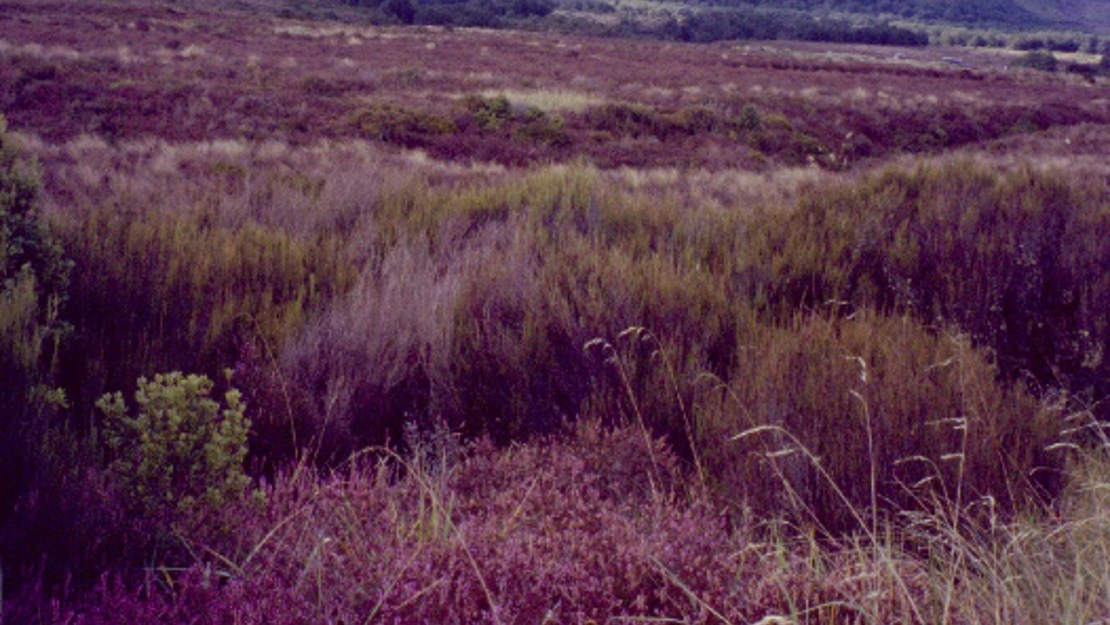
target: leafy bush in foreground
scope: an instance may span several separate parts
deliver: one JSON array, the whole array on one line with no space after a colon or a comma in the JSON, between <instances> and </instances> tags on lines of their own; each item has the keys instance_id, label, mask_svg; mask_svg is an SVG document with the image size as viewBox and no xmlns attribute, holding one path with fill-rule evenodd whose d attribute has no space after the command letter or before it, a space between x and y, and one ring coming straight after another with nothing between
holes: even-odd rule
<instances>
[{"instance_id":1,"label":"leafy bush in foreground","mask_svg":"<svg viewBox=\"0 0 1110 625\"><path fill-rule=\"evenodd\" d=\"M218 508L241 497L252 482L242 469L247 452L246 444L250 421L245 418L239 391L232 389L225 393L223 406L208 397L215 386L207 377L173 372L139 379L135 398L137 414L131 416L123 396L119 392L102 397L96 406L104 413L107 444L116 455L111 468L123 487L126 500L134 512L170 525L193 520L200 510Z\"/></svg>"}]
</instances>

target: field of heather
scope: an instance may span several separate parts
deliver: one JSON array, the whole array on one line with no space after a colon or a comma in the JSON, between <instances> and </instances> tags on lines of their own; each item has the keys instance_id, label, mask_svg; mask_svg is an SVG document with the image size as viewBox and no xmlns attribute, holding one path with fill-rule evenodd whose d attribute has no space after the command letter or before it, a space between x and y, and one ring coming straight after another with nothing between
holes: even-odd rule
<instances>
[{"instance_id":1,"label":"field of heather","mask_svg":"<svg viewBox=\"0 0 1110 625\"><path fill-rule=\"evenodd\" d=\"M1021 68L1010 51L775 42L682 44L505 30L373 26L212 7L5 0L0 14L0 623L805 623L1082 624L1110 622L1110 78Z\"/></svg>"}]
</instances>

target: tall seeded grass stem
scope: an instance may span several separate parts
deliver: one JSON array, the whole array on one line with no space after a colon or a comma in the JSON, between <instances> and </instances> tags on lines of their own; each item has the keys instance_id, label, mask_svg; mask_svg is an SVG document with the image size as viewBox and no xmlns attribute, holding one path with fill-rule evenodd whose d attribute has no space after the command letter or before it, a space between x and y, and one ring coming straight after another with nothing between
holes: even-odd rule
<instances>
[{"instance_id":1,"label":"tall seeded grass stem","mask_svg":"<svg viewBox=\"0 0 1110 625\"><path fill-rule=\"evenodd\" d=\"M894 571L894 564L889 557L882 555L878 545L877 521L873 521L874 525L869 525L841 488L815 455L792 433L778 425L762 425L740 432L729 439L737 442L750 437L760 437L766 434L780 434L790 440L796 449L801 452L822 478L833 490L854 519L861 530L865 532L869 543L875 550L876 558L892 571L897 586L914 615L916 622L924 622L916 601L906 584L904 579ZM784 486L788 486L788 481L783 478Z\"/></svg>"},{"instance_id":2,"label":"tall seeded grass stem","mask_svg":"<svg viewBox=\"0 0 1110 625\"><path fill-rule=\"evenodd\" d=\"M853 389L848 392L860 402L865 422L870 466L869 479L870 494L871 532L872 537L878 537L878 509L879 505L877 488L878 476L878 471L870 409L865 398L857 391ZM878 547L877 542L873 540L874 548Z\"/></svg>"},{"instance_id":3,"label":"tall seeded grass stem","mask_svg":"<svg viewBox=\"0 0 1110 625\"><path fill-rule=\"evenodd\" d=\"M434 510L449 531L454 534L485 596L490 612L490 617L496 625L500 625L501 621L498 605L461 529L455 524L448 507L444 505L439 490L433 485L430 477L423 467L408 461L395 451L389 448L375 447L364 451L382 454L383 456L391 458L406 470L406 474L416 479L424 495L430 499ZM357 453L351 461L358 457Z\"/></svg>"},{"instance_id":4,"label":"tall seeded grass stem","mask_svg":"<svg viewBox=\"0 0 1110 625\"><path fill-rule=\"evenodd\" d=\"M626 395L649 454L653 472L648 476L653 497L658 500L661 493L660 489L662 482L650 432L646 423L627 371L615 347L610 343L602 339L592 339L583 347L587 352L594 348L600 348L606 356L605 362L611 365L618 374L622 391ZM634 341L639 340L645 330L637 325L626 329L617 336L618 340L631 336Z\"/></svg>"},{"instance_id":5,"label":"tall seeded grass stem","mask_svg":"<svg viewBox=\"0 0 1110 625\"><path fill-rule=\"evenodd\" d=\"M720 621L726 625L731 625L732 621L727 618L707 603L692 589L686 584L672 571L665 566L659 559L654 556L649 556L649 560L664 577L672 584L681 590L690 600Z\"/></svg>"}]
</instances>

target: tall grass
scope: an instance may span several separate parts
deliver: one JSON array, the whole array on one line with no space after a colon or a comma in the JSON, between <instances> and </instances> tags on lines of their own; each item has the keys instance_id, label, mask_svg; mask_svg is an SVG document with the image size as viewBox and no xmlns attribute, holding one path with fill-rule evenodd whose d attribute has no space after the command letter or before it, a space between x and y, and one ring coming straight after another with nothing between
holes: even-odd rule
<instances>
[{"instance_id":1,"label":"tall grass","mask_svg":"<svg viewBox=\"0 0 1110 625\"><path fill-rule=\"evenodd\" d=\"M967 160L921 166L909 171L891 170L842 189L809 194L791 216L778 224L767 269L771 272L768 304L788 311L798 306L820 307L831 301L895 312L908 312L926 324L952 324L969 333L975 343L994 349L1005 375L1012 379L1025 376L1042 386L1063 387L1089 401L1106 396L1106 317L1108 290L1106 268L1110 255L1106 242L1110 201L1104 187L1077 183L1062 172L1042 172L1027 166L1005 173L994 172Z\"/></svg>"},{"instance_id":2,"label":"tall grass","mask_svg":"<svg viewBox=\"0 0 1110 625\"><path fill-rule=\"evenodd\" d=\"M1016 551L1026 532L1053 526L1086 531L1051 519L1082 499L1076 449L1094 458L1104 417L1109 202L1104 182L1028 166L1012 171L969 160L937 160L834 179L820 173L753 180L675 171L603 172L584 164L546 167L511 179L496 172L430 166L404 174L397 162L362 154L366 168L311 164L311 147L224 148L174 156L189 164L186 179L158 205L144 207L155 169L138 167L71 209L49 207L74 266L67 319L75 331L59 353L74 437L97 432L87 407L103 391L125 390L138 376L185 369L218 378L231 367L254 425L248 468L271 479L270 504L240 511L243 531L229 537L190 536L158 565L188 569L167 588L133 595L133 579L105 580L82 612L185 619L199 610L251 620L273 612L294 621L330 618L485 621L646 617L745 623L776 615L800 620L985 622L990 614L1014 614L1035 594L1014 582L1015 571L1040 565ZM1063 585L1074 584L1075 614L1100 614L1098 566L1046 529L1029 555L1051 544L1086 573L1055 576L1039 602L1050 605ZM422 432L440 427L486 443L458 463L422 464ZM99 485L102 457L74 452L85 471L67 483ZM90 504L71 518L111 519L104 531L122 537L127 523ZM90 180L71 171L55 180L53 201Z\"/></svg>"},{"instance_id":3,"label":"tall grass","mask_svg":"<svg viewBox=\"0 0 1110 625\"><path fill-rule=\"evenodd\" d=\"M68 234L64 244L76 263L71 288L72 299L80 304L69 311L75 330L64 376L80 393L81 401L108 390L122 388L141 375L182 368L219 377L224 368L234 366L243 351L256 344L279 345L303 325L309 311L345 289L351 278L339 253L340 241L305 242L279 232L251 225L238 230L206 226L202 219L170 216L151 211L134 214L95 212Z\"/></svg>"},{"instance_id":4,"label":"tall grass","mask_svg":"<svg viewBox=\"0 0 1110 625\"><path fill-rule=\"evenodd\" d=\"M748 327L739 341L746 355L728 381L710 380L694 405L704 440L703 458L728 492L758 510L790 510L795 521L833 532L871 530L860 526L859 509L886 517L893 511L934 510L938 501L949 502L966 514L987 499L994 514L1009 515L1052 499L1060 491L1066 456L1046 449L1061 440L1065 415L1060 405L1041 402L1021 388L1004 388L988 355L972 347L966 336L946 332L936 336L908 318L886 317L864 310L851 319L830 319L824 315L802 316L784 328Z\"/></svg>"},{"instance_id":5,"label":"tall grass","mask_svg":"<svg viewBox=\"0 0 1110 625\"><path fill-rule=\"evenodd\" d=\"M1055 462L1039 450L1055 440L1052 411L1036 401L1057 387L1102 411L1104 264L1105 190L1030 168L1003 174L973 163L940 161L801 192L797 207L732 205L702 211L683 197L623 192L620 179L582 166L552 168L509 183L444 185L419 176L368 198L341 236L310 238L256 225L209 226L205 211L190 217L92 212L66 242L79 262L73 289L82 302L75 346L89 363L112 363L113 384L175 366L211 373L240 361L249 343L259 405L274 421L303 423L302 441L327 446L333 459L366 444L400 440L405 422L441 418L471 434L489 433L501 442L553 431L589 407L613 421L628 413L628 384L648 421L693 460L689 406L709 405L706 432L766 424L786 425L816 447L868 411L883 466L927 451L930 458L961 452L944 424L971 417L986 429L966 439L977 446L975 491L1017 504L1028 470ZM656 344L630 348L627 380L583 346L596 337L611 342L632 325L648 329ZM322 178L316 196L324 199L348 182ZM97 391L108 385L108 372L83 372ZM337 207L311 202L314 211L350 211L357 197ZM870 456L855 437L842 457ZM728 401L709 400L713 378ZM1049 480L1034 487L1049 495L1059 489ZM750 413L745 421L722 416L730 410ZM853 377L866 367L868 384Z\"/></svg>"}]
</instances>

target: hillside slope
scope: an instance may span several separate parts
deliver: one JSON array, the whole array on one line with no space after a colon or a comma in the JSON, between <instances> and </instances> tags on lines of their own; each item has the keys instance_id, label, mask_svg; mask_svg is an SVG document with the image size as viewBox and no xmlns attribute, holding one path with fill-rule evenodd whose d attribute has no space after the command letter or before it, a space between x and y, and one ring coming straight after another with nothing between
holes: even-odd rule
<instances>
[{"instance_id":1,"label":"hillside slope","mask_svg":"<svg viewBox=\"0 0 1110 625\"><path fill-rule=\"evenodd\" d=\"M1110 34L1110 0L1016 0L1021 6L1045 19L1102 34Z\"/></svg>"},{"instance_id":2,"label":"hillside slope","mask_svg":"<svg viewBox=\"0 0 1110 625\"><path fill-rule=\"evenodd\" d=\"M803 11L809 13L847 13L878 18L896 18L949 24L970 27L998 27L1010 29L1070 28L1093 32L1106 32L1110 25L1110 0L979 0L975 2L963 2L959 0L696 0L685 4L700 7L757 7L762 9Z\"/></svg>"}]
</instances>

